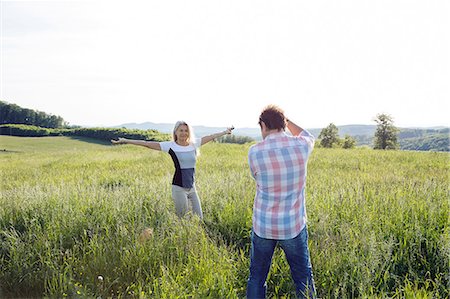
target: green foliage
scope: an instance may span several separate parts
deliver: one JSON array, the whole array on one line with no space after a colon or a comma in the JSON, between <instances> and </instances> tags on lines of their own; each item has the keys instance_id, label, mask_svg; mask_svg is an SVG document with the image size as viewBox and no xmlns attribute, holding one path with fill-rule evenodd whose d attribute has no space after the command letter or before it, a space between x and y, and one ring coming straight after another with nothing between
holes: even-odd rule
<instances>
[{"instance_id":1,"label":"green foliage","mask_svg":"<svg viewBox=\"0 0 450 299\"><path fill-rule=\"evenodd\" d=\"M441 129L401 129L398 135L399 139L404 139L417 138L426 137L432 135L446 135L448 136L450 132L450 128L445 128Z\"/></svg>"},{"instance_id":2,"label":"green foliage","mask_svg":"<svg viewBox=\"0 0 450 299\"><path fill-rule=\"evenodd\" d=\"M239 136L232 134L228 135L223 136L217 140L220 143L226 143L243 144L252 142L256 141L252 138L247 136Z\"/></svg>"},{"instance_id":3,"label":"green foliage","mask_svg":"<svg viewBox=\"0 0 450 299\"><path fill-rule=\"evenodd\" d=\"M0 151L0 172L5 179L0 180L0 297L105 298L244 298L249 262L249 240L255 184L248 170L247 154L249 145L211 143L203 146L197 169L197 186L204 212L204 222L194 216L179 220L175 215L170 189L173 166L168 154L130 145L110 146L62 137L22 138L0 135L0 143L5 151ZM315 149L308 166L307 204L310 251L317 288L320 298L448 298L450 243L448 187L449 153L324 149ZM280 249L276 249L268 282L268 298L293 298L294 288L287 263ZM139 242L139 235L147 226L153 229L153 236L145 242Z\"/></svg>"},{"instance_id":4,"label":"green foliage","mask_svg":"<svg viewBox=\"0 0 450 299\"><path fill-rule=\"evenodd\" d=\"M352 137L348 135L345 135L344 139L342 143L342 148L346 149L350 149L355 148L356 144L356 140Z\"/></svg>"},{"instance_id":5,"label":"green foliage","mask_svg":"<svg viewBox=\"0 0 450 299\"><path fill-rule=\"evenodd\" d=\"M393 119L390 115L386 114L378 114L375 120L377 124L377 128L375 133L374 144L374 149L396 149L399 147L397 139L397 135L399 131L393 124Z\"/></svg>"},{"instance_id":6,"label":"green foliage","mask_svg":"<svg viewBox=\"0 0 450 299\"><path fill-rule=\"evenodd\" d=\"M449 133L450 129L448 128L433 129L429 128L426 129L422 128L411 129L407 128L400 128L397 135L397 139L401 150L436 151L450 151L450 137ZM362 126L361 127L354 125L349 126L340 126L338 127L340 134L347 132L345 135L349 135L355 139L357 147L366 145L370 146L374 146L374 135L376 130L376 126ZM312 132L316 131L315 134L319 136L320 130L314 129L309 131ZM321 146L319 141L315 146ZM344 143L345 139L340 141Z\"/></svg>"},{"instance_id":7,"label":"green foliage","mask_svg":"<svg viewBox=\"0 0 450 299\"><path fill-rule=\"evenodd\" d=\"M327 148L331 148L339 144L339 137L338 128L332 123L330 123L326 128L322 129L319 135L320 143L322 147Z\"/></svg>"},{"instance_id":8,"label":"green foliage","mask_svg":"<svg viewBox=\"0 0 450 299\"><path fill-rule=\"evenodd\" d=\"M155 130L142 130L134 129L112 128L78 128L69 130L66 135L71 136L76 136L94 138L98 139L107 140L115 139L121 137L132 139L143 139L155 141L165 141L170 140L170 134L162 134Z\"/></svg>"},{"instance_id":9,"label":"green foliage","mask_svg":"<svg viewBox=\"0 0 450 299\"><path fill-rule=\"evenodd\" d=\"M67 122L64 121L62 117L49 114L39 111L23 108L15 104L10 104L4 101L0 101L0 124L23 124L37 126L47 128L61 128L67 126Z\"/></svg>"},{"instance_id":10,"label":"green foliage","mask_svg":"<svg viewBox=\"0 0 450 299\"><path fill-rule=\"evenodd\" d=\"M325 128L320 132L319 139L320 140L319 145L322 148L338 148L351 149L356 146L356 141L353 137L349 135L345 135L344 139L340 139L338 129L332 122L330 125Z\"/></svg>"},{"instance_id":11,"label":"green foliage","mask_svg":"<svg viewBox=\"0 0 450 299\"><path fill-rule=\"evenodd\" d=\"M368 146L372 147L373 143L373 134L372 136L364 135L355 135L351 136L356 140L356 145L359 146Z\"/></svg>"},{"instance_id":12,"label":"green foliage","mask_svg":"<svg viewBox=\"0 0 450 299\"><path fill-rule=\"evenodd\" d=\"M21 125L9 124L7 125L0 125L0 135L20 136L31 137L54 136L69 136L89 138L93 138L109 142L111 139L115 139L119 137L124 137L132 139L143 139L157 141L165 141L170 139L170 134L162 134L155 130L120 129L114 128L83 128L61 129L52 129L26 125Z\"/></svg>"},{"instance_id":13,"label":"green foliage","mask_svg":"<svg viewBox=\"0 0 450 299\"><path fill-rule=\"evenodd\" d=\"M0 125L0 135L22 136L33 137L51 136L50 135L52 131L51 129L50 129L33 126L27 125L7 124L9 125Z\"/></svg>"},{"instance_id":14,"label":"green foliage","mask_svg":"<svg viewBox=\"0 0 450 299\"><path fill-rule=\"evenodd\" d=\"M430 151L446 151L446 152L450 151L450 137L448 133L441 134L434 134L421 137L417 137L407 138L400 139L400 145L401 149L407 150Z\"/></svg>"}]
</instances>

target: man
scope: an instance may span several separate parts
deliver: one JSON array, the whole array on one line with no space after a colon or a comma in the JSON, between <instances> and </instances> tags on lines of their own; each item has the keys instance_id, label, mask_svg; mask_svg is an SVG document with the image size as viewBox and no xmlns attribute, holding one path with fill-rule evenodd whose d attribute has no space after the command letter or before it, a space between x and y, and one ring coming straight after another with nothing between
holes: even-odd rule
<instances>
[{"instance_id":1,"label":"man","mask_svg":"<svg viewBox=\"0 0 450 299\"><path fill-rule=\"evenodd\" d=\"M251 147L248 155L250 170L256 182L256 192L253 209L253 219L250 270L247 288L247 298L265 298L266 290L266 281L275 247L279 243L285 254L291 270L291 276L295 283L297 295L301 298L316 298L308 245L308 236L306 224L305 190L307 161L313 149L314 143L314 137L308 132L284 117L284 113L278 106L270 105L262 111L259 120L263 141ZM286 125L293 136L285 134Z\"/></svg>"}]
</instances>

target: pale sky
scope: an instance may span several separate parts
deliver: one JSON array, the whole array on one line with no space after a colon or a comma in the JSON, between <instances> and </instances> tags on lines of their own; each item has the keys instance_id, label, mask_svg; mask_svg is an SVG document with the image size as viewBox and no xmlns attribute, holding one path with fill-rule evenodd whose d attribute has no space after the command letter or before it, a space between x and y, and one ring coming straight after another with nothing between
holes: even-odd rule
<instances>
[{"instance_id":1,"label":"pale sky","mask_svg":"<svg viewBox=\"0 0 450 299\"><path fill-rule=\"evenodd\" d=\"M111 126L131 122L146 122L173 123L178 120L186 120L193 125L255 127L261 110L266 104L276 104L285 110L287 116L305 128L325 127L331 122L337 125L356 124L376 124L373 120L378 113L390 113L398 127L419 126L450 126L450 1L446 0L353 0L331 1L203 0L115 1L111 0L21 1L1 1L1 79L0 98L7 102L61 116L72 125L97 126Z\"/></svg>"}]
</instances>

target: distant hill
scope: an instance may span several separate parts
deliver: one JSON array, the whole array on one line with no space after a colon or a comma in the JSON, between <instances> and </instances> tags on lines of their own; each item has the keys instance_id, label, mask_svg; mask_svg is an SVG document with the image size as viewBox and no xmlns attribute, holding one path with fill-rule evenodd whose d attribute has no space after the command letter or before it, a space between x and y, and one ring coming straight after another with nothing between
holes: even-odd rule
<instances>
[{"instance_id":1,"label":"distant hill","mask_svg":"<svg viewBox=\"0 0 450 299\"><path fill-rule=\"evenodd\" d=\"M450 128L432 129L433 128L421 129L416 128L414 129L404 129L400 131L399 136L399 141L401 149L408 150L431 151L450 151L449 138L450 140Z\"/></svg>"},{"instance_id":2,"label":"distant hill","mask_svg":"<svg viewBox=\"0 0 450 299\"><path fill-rule=\"evenodd\" d=\"M341 138L345 136L345 135L349 135L354 137L361 136L369 136L373 137L374 134L376 129L376 125L344 125L342 126L338 126L339 132L339 134ZM315 128L307 130L310 132L315 136L318 137L322 129L323 128Z\"/></svg>"},{"instance_id":3,"label":"distant hill","mask_svg":"<svg viewBox=\"0 0 450 299\"><path fill-rule=\"evenodd\" d=\"M405 150L438 151L450 151L449 140L449 127L432 127L430 128L400 128L399 136L400 149ZM338 127L340 136L342 139L345 135L349 135L355 138L358 146L366 145L372 147L374 134L376 129L376 125L344 125ZM117 128L140 129L144 130L151 129L157 130L163 133L172 133L174 124L166 123L158 123L146 122L144 123L127 123L115 127ZM236 128L233 133L238 136L245 136L250 137L258 141L261 140L261 133L259 128ZM193 126L196 136L200 137L221 131L227 129L223 127ZM307 130L311 132L317 138L323 128L308 128Z\"/></svg>"},{"instance_id":4,"label":"distant hill","mask_svg":"<svg viewBox=\"0 0 450 299\"><path fill-rule=\"evenodd\" d=\"M401 150L436 151L450 151L450 127L436 127L420 128L416 127L410 128L401 128L398 137ZM0 126L12 124L32 125L47 128L69 128L68 123L61 117L45 113L40 111L23 108L17 105L8 103L0 100ZM338 127L340 137L342 138L346 135L352 136L356 141L358 146L372 146L376 125L344 125ZM152 129L164 133L172 134L174 124L170 123L161 123L145 122L143 123L125 123L111 128L120 128L146 130ZM238 136L249 137L257 141L261 140L261 133L259 128L235 128L234 135ZM193 126L196 136L200 137L225 130L226 127ZM323 128L307 128L317 138ZM82 129L77 126L71 126L72 129Z\"/></svg>"},{"instance_id":5,"label":"distant hill","mask_svg":"<svg viewBox=\"0 0 450 299\"><path fill-rule=\"evenodd\" d=\"M364 142L365 139L372 138L376 129L376 125L345 125L343 126L338 126L340 136L343 137L347 134L354 137L358 140L360 140L362 144L369 144ZM164 133L171 133L173 129L174 124L145 122L146 123L128 123L117 126L114 128L119 128L123 127L129 129L143 129L141 130L154 129ZM261 140L261 132L259 128L236 128L233 133L239 136L245 136L250 137L256 140ZM196 136L203 136L218 132L227 129L224 127L193 126ZM307 130L317 137L318 137L322 129L323 128L311 128Z\"/></svg>"}]
</instances>

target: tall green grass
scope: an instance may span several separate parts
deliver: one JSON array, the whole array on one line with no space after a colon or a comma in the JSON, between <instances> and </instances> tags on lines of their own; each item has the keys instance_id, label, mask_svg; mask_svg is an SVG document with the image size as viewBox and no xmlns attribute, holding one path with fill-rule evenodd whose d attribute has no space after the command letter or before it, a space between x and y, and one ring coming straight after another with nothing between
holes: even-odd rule
<instances>
[{"instance_id":1,"label":"tall green grass","mask_svg":"<svg viewBox=\"0 0 450 299\"><path fill-rule=\"evenodd\" d=\"M27 297L202 298L244 298L249 262L249 238L255 187L247 166L248 145L210 144L203 146L197 167L197 186L204 212L203 222L193 216L179 219L175 216L170 190L173 167L169 155L134 146L112 146L63 137L27 138L0 136L0 263L0 297ZM316 285L320 298L449 298L450 231L449 226L449 155L445 153L425 153L393 151L317 149L313 152L308 168L307 201L309 240ZM294 297L294 287L290 277L289 268L281 250L276 250L268 282L269 297ZM139 240L140 233L147 227L153 228L153 235L145 243Z\"/></svg>"}]
</instances>

